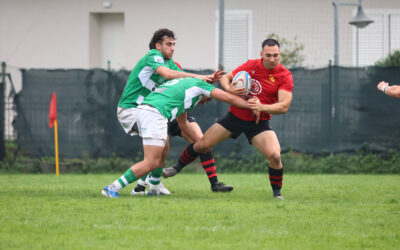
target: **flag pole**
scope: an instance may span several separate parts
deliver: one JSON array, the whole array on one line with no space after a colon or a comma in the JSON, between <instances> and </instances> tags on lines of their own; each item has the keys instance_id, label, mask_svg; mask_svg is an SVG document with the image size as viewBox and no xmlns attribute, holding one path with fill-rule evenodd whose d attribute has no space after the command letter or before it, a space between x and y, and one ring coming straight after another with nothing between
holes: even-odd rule
<instances>
[{"instance_id":1,"label":"flag pole","mask_svg":"<svg viewBox=\"0 0 400 250\"><path fill-rule=\"evenodd\" d=\"M54 123L54 130L55 146L55 156L56 172L56 176L59 176L59 167L58 150L58 127L57 120L55 120Z\"/></svg>"},{"instance_id":2,"label":"flag pole","mask_svg":"<svg viewBox=\"0 0 400 250\"><path fill-rule=\"evenodd\" d=\"M55 158L56 172L56 176L59 176L59 168L58 149L58 132L57 115L56 98L56 94L57 93L53 92L50 104L49 113L49 126L51 129L54 125L54 130L55 150Z\"/></svg>"}]
</instances>

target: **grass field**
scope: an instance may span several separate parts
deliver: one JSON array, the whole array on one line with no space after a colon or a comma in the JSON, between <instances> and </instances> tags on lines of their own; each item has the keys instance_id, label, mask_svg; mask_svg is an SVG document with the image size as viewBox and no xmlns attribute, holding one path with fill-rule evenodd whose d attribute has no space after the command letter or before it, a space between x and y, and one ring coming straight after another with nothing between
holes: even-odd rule
<instances>
[{"instance_id":1,"label":"grass field","mask_svg":"<svg viewBox=\"0 0 400 250\"><path fill-rule=\"evenodd\" d=\"M264 174L220 174L220 180L235 186L233 193L212 193L207 180L204 174L182 174L176 177L164 180L165 185L174 193L167 197L132 197L130 194L131 186L122 190L120 199L108 199L100 195L101 189L117 177L117 174L101 175L62 175L58 177L51 175L9 175L1 174L0 179L0 249L265 249L400 249L400 175L285 175L283 193L285 201L271 199L271 190Z\"/></svg>"}]
</instances>

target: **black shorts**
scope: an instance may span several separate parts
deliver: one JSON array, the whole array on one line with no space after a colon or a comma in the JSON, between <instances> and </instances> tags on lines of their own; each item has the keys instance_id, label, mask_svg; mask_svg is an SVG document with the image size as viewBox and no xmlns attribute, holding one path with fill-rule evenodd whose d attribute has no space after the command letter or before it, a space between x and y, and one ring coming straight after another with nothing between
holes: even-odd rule
<instances>
[{"instance_id":1,"label":"black shorts","mask_svg":"<svg viewBox=\"0 0 400 250\"><path fill-rule=\"evenodd\" d=\"M168 134L170 137L177 136L181 136L181 132L182 132L175 118L174 120L168 123ZM187 121L190 122L196 122L195 118L189 113L187 113Z\"/></svg>"},{"instance_id":2,"label":"black shorts","mask_svg":"<svg viewBox=\"0 0 400 250\"><path fill-rule=\"evenodd\" d=\"M242 133L246 133L245 134L250 144L253 137L265 131L272 130L274 130L270 127L269 122L269 120L260 120L258 124L255 123L255 121L246 121L239 118L229 112L225 117L217 121L217 123L218 123L226 129L230 131L232 134L231 138L235 139L236 138Z\"/></svg>"}]
</instances>

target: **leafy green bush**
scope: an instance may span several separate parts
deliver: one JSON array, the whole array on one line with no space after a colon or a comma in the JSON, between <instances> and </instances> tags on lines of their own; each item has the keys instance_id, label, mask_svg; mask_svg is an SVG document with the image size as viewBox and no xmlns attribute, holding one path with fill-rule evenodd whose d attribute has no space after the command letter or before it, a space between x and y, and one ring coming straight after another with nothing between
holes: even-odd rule
<instances>
[{"instance_id":1,"label":"leafy green bush","mask_svg":"<svg viewBox=\"0 0 400 250\"><path fill-rule=\"evenodd\" d=\"M304 153L300 153L292 151L282 154L282 161L285 169L285 173L289 173L338 174L357 174L361 173L370 174L400 174L400 152L393 150L382 154L378 154L364 150L360 150L353 154L347 153L330 154L319 156ZM244 158L239 158L236 152L232 152L230 157L226 159L216 154L216 164L219 172L265 172L268 168L268 163L261 153L255 151L251 156Z\"/></svg>"},{"instance_id":2,"label":"leafy green bush","mask_svg":"<svg viewBox=\"0 0 400 250\"><path fill-rule=\"evenodd\" d=\"M394 52L390 53L387 57L380 60L375 63L375 66L393 67L400 67L400 50L395 50Z\"/></svg>"},{"instance_id":3,"label":"leafy green bush","mask_svg":"<svg viewBox=\"0 0 400 250\"><path fill-rule=\"evenodd\" d=\"M373 153L367 146L352 154L346 153L315 155L291 151L282 154L282 160L285 169L285 173L342 174L357 174L361 173L372 174L400 174L400 151L393 150L380 154ZM113 172L120 173L124 172L132 165L136 162L141 161L143 156L139 153L134 159L128 159L119 157L115 154L108 158L100 158L94 159L90 158L88 154L83 154L81 159L60 159L60 173L108 173ZM54 157L30 158L19 152L15 143L6 143L6 155L3 161L0 161L0 172L9 173L54 173ZM248 157L244 157L239 154L240 149L238 144L228 158L215 154L216 164L218 172L261 172L265 173L268 168L268 163L264 156L253 148L252 154ZM189 167L184 171L203 171L199 163L197 168ZM170 166L176 162L176 159L166 161L166 166Z\"/></svg>"},{"instance_id":4,"label":"leafy green bush","mask_svg":"<svg viewBox=\"0 0 400 250\"><path fill-rule=\"evenodd\" d=\"M303 54L304 46L302 43L297 40L296 36L292 41L278 35L274 33L268 34L268 38L272 38L277 40L280 44L281 52L281 56L280 63L286 67L288 68L292 68L301 67L304 61L305 57Z\"/></svg>"}]
</instances>

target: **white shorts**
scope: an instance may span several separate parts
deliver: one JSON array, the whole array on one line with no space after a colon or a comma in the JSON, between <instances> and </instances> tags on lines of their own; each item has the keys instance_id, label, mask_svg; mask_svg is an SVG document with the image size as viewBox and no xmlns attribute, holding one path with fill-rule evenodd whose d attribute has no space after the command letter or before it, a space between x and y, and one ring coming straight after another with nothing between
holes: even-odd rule
<instances>
[{"instance_id":1,"label":"white shorts","mask_svg":"<svg viewBox=\"0 0 400 250\"><path fill-rule=\"evenodd\" d=\"M156 108L148 106L142 105L138 105L138 111L137 115L136 120L140 138L141 136L143 140L143 145L150 145L164 147L166 143L168 135L168 120L163 116L161 114Z\"/></svg>"},{"instance_id":2,"label":"white shorts","mask_svg":"<svg viewBox=\"0 0 400 250\"><path fill-rule=\"evenodd\" d=\"M120 123L124 130L127 134L132 136L134 135L138 135L138 133L137 126L135 126L137 113L139 112L138 108L129 108L129 109L118 107L117 112L117 116Z\"/></svg>"}]
</instances>

